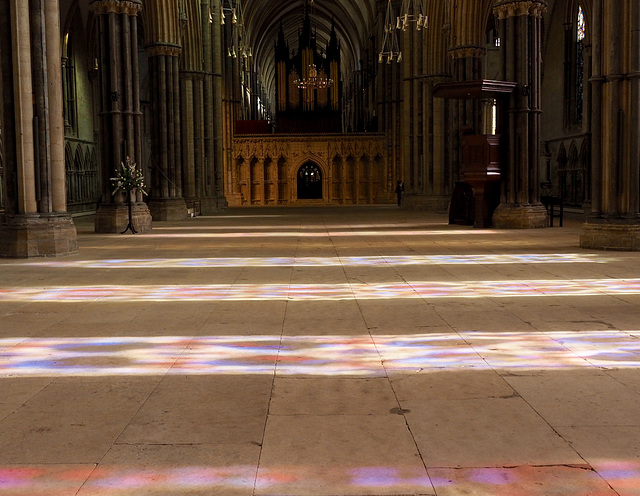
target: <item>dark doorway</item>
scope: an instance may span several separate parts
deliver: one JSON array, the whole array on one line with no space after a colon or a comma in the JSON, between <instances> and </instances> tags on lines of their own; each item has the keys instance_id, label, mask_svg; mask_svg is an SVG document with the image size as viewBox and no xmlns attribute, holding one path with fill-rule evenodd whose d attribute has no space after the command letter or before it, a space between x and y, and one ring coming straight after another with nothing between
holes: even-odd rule
<instances>
[{"instance_id":1,"label":"dark doorway","mask_svg":"<svg viewBox=\"0 0 640 496\"><path fill-rule=\"evenodd\" d=\"M309 161L302 165L299 170L297 176L297 199L323 199L322 174L320 168L314 163Z\"/></svg>"}]
</instances>

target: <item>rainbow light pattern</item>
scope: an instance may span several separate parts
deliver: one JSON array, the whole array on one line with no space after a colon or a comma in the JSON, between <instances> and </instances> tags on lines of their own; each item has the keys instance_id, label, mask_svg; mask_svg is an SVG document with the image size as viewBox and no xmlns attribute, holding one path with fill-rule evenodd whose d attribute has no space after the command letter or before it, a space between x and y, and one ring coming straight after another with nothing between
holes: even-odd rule
<instances>
[{"instance_id":1,"label":"rainbow light pattern","mask_svg":"<svg viewBox=\"0 0 640 496\"><path fill-rule=\"evenodd\" d=\"M541 297L627 295L640 294L640 279L579 279L565 280L550 280L429 282L327 284L241 284L185 285L69 286L35 288L29 287L0 289L0 302L71 302L94 301L107 302L111 301L126 302L153 301L159 302L180 301L243 301L266 300L308 301L317 300L354 300L406 299L421 298L427 300L443 298L482 298Z\"/></svg>"},{"instance_id":2,"label":"rainbow light pattern","mask_svg":"<svg viewBox=\"0 0 640 496\"><path fill-rule=\"evenodd\" d=\"M169 258L147 259L118 259L75 261L53 261L21 263L21 266L64 268L97 268L120 269L143 268L187 268L191 267L206 268L253 267L321 267L344 266L360 266L455 265L480 264L486 265L505 264L548 264L571 263L608 263L616 259L588 254L516 254L512 255L446 255L412 256L373 256L351 257L281 257L215 258Z\"/></svg>"},{"instance_id":3,"label":"rainbow light pattern","mask_svg":"<svg viewBox=\"0 0 640 496\"><path fill-rule=\"evenodd\" d=\"M179 337L43 338L16 338L0 340L0 377L101 376L113 376L261 374L377 377L396 372L415 372L421 370L443 371L473 368L477 369L562 370L595 367L640 368L640 336L618 331L540 333L492 333L474 332L443 334L380 336L213 336L189 338Z\"/></svg>"},{"instance_id":4,"label":"rainbow light pattern","mask_svg":"<svg viewBox=\"0 0 640 496\"><path fill-rule=\"evenodd\" d=\"M15 496L58 496L62 494L99 494L105 496L132 496L140 494L182 494L186 491L211 491L221 495L225 491L245 490L249 495L254 488L274 494L291 494L291 488L335 487L352 494L379 494L380 492L398 494L433 494L433 490L442 490L449 494L472 494L498 496L547 496L552 493L567 496L634 494L640 484L640 463L636 461L620 462L611 460L603 463L601 470L587 470L583 467L555 466L531 466L457 469L439 468L416 469L405 467L334 467L319 471L313 467L296 466L260 468L256 476L256 466L240 465L225 467L191 466L177 467L123 467L114 465L94 467L18 466L0 467L0 493ZM628 492L616 492L609 487L607 481L615 489ZM556 492L560 486L562 493Z\"/></svg>"},{"instance_id":5,"label":"rainbow light pattern","mask_svg":"<svg viewBox=\"0 0 640 496\"><path fill-rule=\"evenodd\" d=\"M237 224L225 226L226 225L206 225L199 223L189 226L173 226L167 227L154 225L153 232L166 231L217 231L240 230L271 231L275 228L279 229L298 230L315 230L326 231L328 225L324 224L285 224L269 225L261 224L245 225ZM400 226L405 229L410 228L419 228L438 227L442 228L451 227L446 223L408 223L403 222L402 224L385 223L335 224L331 224L332 228L337 229L398 229ZM213 220L226 217L203 217ZM463 226L455 226L455 229L460 230Z\"/></svg>"},{"instance_id":6,"label":"rainbow light pattern","mask_svg":"<svg viewBox=\"0 0 640 496\"><path fill-rule=\"evenodd\" d=\"M256 231L242 232L206 233L198 232L140 234L137 238L221 238L225 239L238 238L322 238L333 237L337 238L342 237L380 237L401 236L405 237L428 236L440 236L455 235L462 236L496 234L500 231L486 230L401 230L375 230L367 231L363 230L355 231L328 231L326 230L317 232L285 231L255 232Z\"/></svg>"}]
</instances>

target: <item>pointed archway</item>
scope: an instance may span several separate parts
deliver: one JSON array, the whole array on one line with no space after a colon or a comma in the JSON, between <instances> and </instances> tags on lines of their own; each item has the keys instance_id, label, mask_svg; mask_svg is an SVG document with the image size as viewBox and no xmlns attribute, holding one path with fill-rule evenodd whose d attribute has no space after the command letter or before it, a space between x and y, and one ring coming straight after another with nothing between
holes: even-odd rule
<instances>
[{"instance_id":1,"label":"pointed archway","mask_svg":"<svg viewBox=\"0 0 640 496\"><path fill-rule=\"evenodd\" d=\"M323 179L320 167L315 163L311 161L306 161L299 169L297 175L297 200L323 199Z\"/></svg>"}]
</instances>

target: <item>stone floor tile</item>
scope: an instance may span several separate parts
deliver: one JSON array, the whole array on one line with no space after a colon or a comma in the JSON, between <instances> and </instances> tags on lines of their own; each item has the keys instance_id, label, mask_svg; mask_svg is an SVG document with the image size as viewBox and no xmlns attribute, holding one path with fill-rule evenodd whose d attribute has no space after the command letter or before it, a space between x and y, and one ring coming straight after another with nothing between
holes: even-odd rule
<instances>
[{"instance_id":1,"label":"stone floor tile","mask_svg":"<svg viewBox=\"0 0 640 496\"><path fill-rule=\"evenodd\" d=\"M280 335L287 308L287 301L246 301L240 302L224 301L216 304L215 308L199 331L205 335L210 329L212 335L220 335L219 329L234 328L245 331L245 333L256 334Z\"/></svg>"},{"instance_id":2,"label":"stone floor tile","mask_svg":"<svg viewBox=\"0 0 640 496\"><path fill-rule=\"evenodd\" d=\"M48 377L36 378L13 378L0 376L0 380L2 384L2 395L0 395L0 422L8 416L16 411L24 404L50 384L53 379ZM0 372L4 369L0 364ZM0 357L3 353L0 348Z\"/></svg>"},{"instance_id":3,"label":"stone floor tile","mask_svg":"<svg viewBox=\"0 0 640 496\"><path fill-rule=\"evenodd\" d=\"M348 379L350 378L316 377L310 378L276 377L269 413L275 415L382 415L397 407L397 401L387 378Z\"/></svg>"},{"instance_id":4,"label":"stone floor tile","mask_svg":"<svg viewBox=\"0 0 640 496\"><path fill-rule=\"evenodd\" d=\"M96 469L94 464L48 464L44 465L0 465L0 493L4 496L75 496L90 475Z\"/></svg>"},{"instance_id":5,"label":"stone floor tile","mask_svg":"<svg viewBox=\"0 0 640 496\"><path fill-rule=\"evenodd\" d=\"M400 402L401 409L410 411L404 415L427 466L454 467L493 467L525 465L573 464L584 462L558 434L553 431L547 424L527 403L514 394L513 397L460 400L433 400L411 399Z\"/></svg>"},{"instance_id":6,"label":"stone floor tile","mask_svg":"<svg viewBox=\"0 0 640 496\"><path fill-rule=\"evenodd\" d=\"M376 334L397 334L401 335L408 334L436 332L443 332L450 329L442 317L425 302L421 300L409 301L385 300L359 300L358 304L369 331Z\"/></svg>"},{"instance_id":7,"label":"stone floor tile","mask_svg":"<svg viewBox=\"0 0 640 496\"><path fill-rule=\"evenodd\" d=\"M54 314L50 313L43 313L32 310L31 304L20 303L7 314L0 316L0 339L7 337L28 337L36 335L47 329L51 325L61 321L73 314L65 314L62 308L59 313Z\"/></svg>"},{"instance_id":8,"label":"stone floor tile","mask_svg":"<svg viewBox=\"0 0 640 496\"><path fill-rule=\"evenodd\" d=\"M327 335L360 334L367 334L366 324L355 301L344 300L339 302L333 301L288 301L283 328L284 334L292 336L309 335L316 335L323 336ZM326 315L331 315L331 320L326 319Z\"/></svg>"},{"instance_id":9,"label":"stone floor tile","mask_svg":"<svg viewBox=\"0 0 640 496\"><path fill-rule=\"evenodd\" d=\"M246 375L241 376L208 374L203 376L165 377L134 417L118 439L118 443L137 444L191 444L195 443L218 444L261 443L271 389L272 377L261 375L256 376Z\"/></svg>"},{"instance_id":10,"label":"stone floor tile","mask_svg":"<svg viewBox=\"0 0 640 496\"><path fill-rule=\"evenodd\" d=\"M558 431L597 473L619 494L625 496L640 496L640 425L623 427L613 426L599 427L595 426L581 427L559 427Z\"/></svg>"},{"instance_id":11,"label":"stone floor tile","mask_svg":"<svg viewBox=\"0 0 640 496\"><path fill-rule=\"evenodd\" d=\"M607 374L612 377L616 380L635 392L640 395L640 371L636 368L630 368L626 369L613 369L607 370Z\"/></svg>"},{"instance_id":12,"label":"stone floor tile","mask_svg":"<svg viewBox=\"0 0 640 496\"><path fill-rule=\"evenodd\" d=\"M492 370L478 370L474 369L464 370L426 370L420 373L408 375L397 375L392 377L391 384L400 404L405 404L409 402L420 404L427 404L432 401L445 400L462 400L486 398L505 398L512 397L515 393L512 387L498 374Z\"/></svg>"},{"instance_id":13,"label":"stone floor tile","mask_svg":"<svg viewBox=\"0 0 640 496\"><path fill-rule=\"evenodd\" d=\"M0 464L77 464L96 463L101 459L135 414L157 383L157 379L60 378L48 385L0 423Z\"/></svg>"},{"instance_id":14,"label":"stone floor tile","mask_svg":"<svg viewBox=\"0 0 640 496\"><path fill-rule=\"evenodd\" d=\"M116 444L105 456L79 492L79 496L252 496L254 488L260 447L255 445L223 445L198 444L182 445Z\"/></svg>"},{"instance_id":15,"label":"stone floor tile","mask_svg":"<svg viewBox=\"0 0 640 496\"><path fill-rule=\"evenodd\" d=\"M433 494L431 484L403 418L398 415L389 413L385 415L271 416L267 425L257 481L256 496L262 496L278 494L295 496L364 495Z\"/></svg>"},{"instance_id":16,"label":"stone floor tile","mask_svg":"<svg viewBox=\"0 0 640 496\"><path fill-rule=\"evenodd\" d=\"M569 426L625 426L640 425L640 396L636 392L617 381L605 372L594 368L585 370L573 370L563 369L542 371L528 376L505 375L505 379L552 427Z\"/></svg>"},{"instance_id":17,"label":"stone floor tile","mask_svg":"<svg viewBox=\"0 0 640 496\"><path fill-rule=\"evenodd\" d=\"M608 486L606 481L602 480L597 473L584 466L520 466L518 467L471 468L448 469L444 468L430 468L429 473L434 484L437 496L454 496L465 495L490 496L547 496L551 495L574 496L617 496L618 494Z\"/></svg>"}]
</instances>

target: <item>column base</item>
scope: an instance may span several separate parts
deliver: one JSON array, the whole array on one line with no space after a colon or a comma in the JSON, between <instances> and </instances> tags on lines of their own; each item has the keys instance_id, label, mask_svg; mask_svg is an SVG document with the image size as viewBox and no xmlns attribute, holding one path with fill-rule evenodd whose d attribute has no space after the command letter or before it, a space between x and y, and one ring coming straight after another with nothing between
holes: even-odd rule
<instances>
[{"instance_id":1,"label":"column base","mask_svg":"<svg viewBox=\"0 0 640 496\"><path fill-rule=\"evenodd\" d=\"M228 211L229 207L227 200L223 196L218 198L205 198L201 200L201 215L214 215L219 213Z\"/></svg>"},{"instance_id":2,"label":"column base","mask_svg":"<svg viewBox=\"0 0 640 496\"><path fill-rule=\"evenodd\" d=\"M155 221L179 221L187 219L188 215L187 206L185 200L182 198L171 198L167 199L151 199L148 204L152 219Z\"/></svg>"},{"instance_id":3,"label":"column base","mask_svg":"<svg viewBox=\"0 0 640 496\"><path fill-rule=\"evenodd\" d=\"M622 251L640 251L640 225L636 224L626 224L590 223L588 222L583 225L580 237L580 248L592 249Z\"/></svg>"},{"instance_id":4,"label":"column base","mask_svg":"<svg viewBox=\"0 0 640 496\"><path fill-rule=\"evenodd\" d=\"M0 257L23 258L70 255L78 252L77 231L71 215L67 213L58 214L28 214L0 217Z\"/></svg>"},{"instance_id":5,"label":"column base","mask_svg":"<svg viewBox=\"0 0 640 496\"><path fill-rule=\"evenodd\" d=\"M128 206L125 204L101 204L97 211L95 221L95 233L121 233L127 228L128 222ZM144 202L137 202L132 205L132 224L138 233L143 233L152 230L152 220L151 215L147 206Z\"/></svg>"},{"instance_id":6,"label":"column base","mask_svg":"<svg viewBox=\"0 0 640 496\"><path fill-rule=\"evenodd\" d=\"M548 215L545 207L541 204L526 205L504 204L500 204L493 213L492 220L493 227L499 229L531 229L548 227Z\"/></svg>"}]
</instances>

